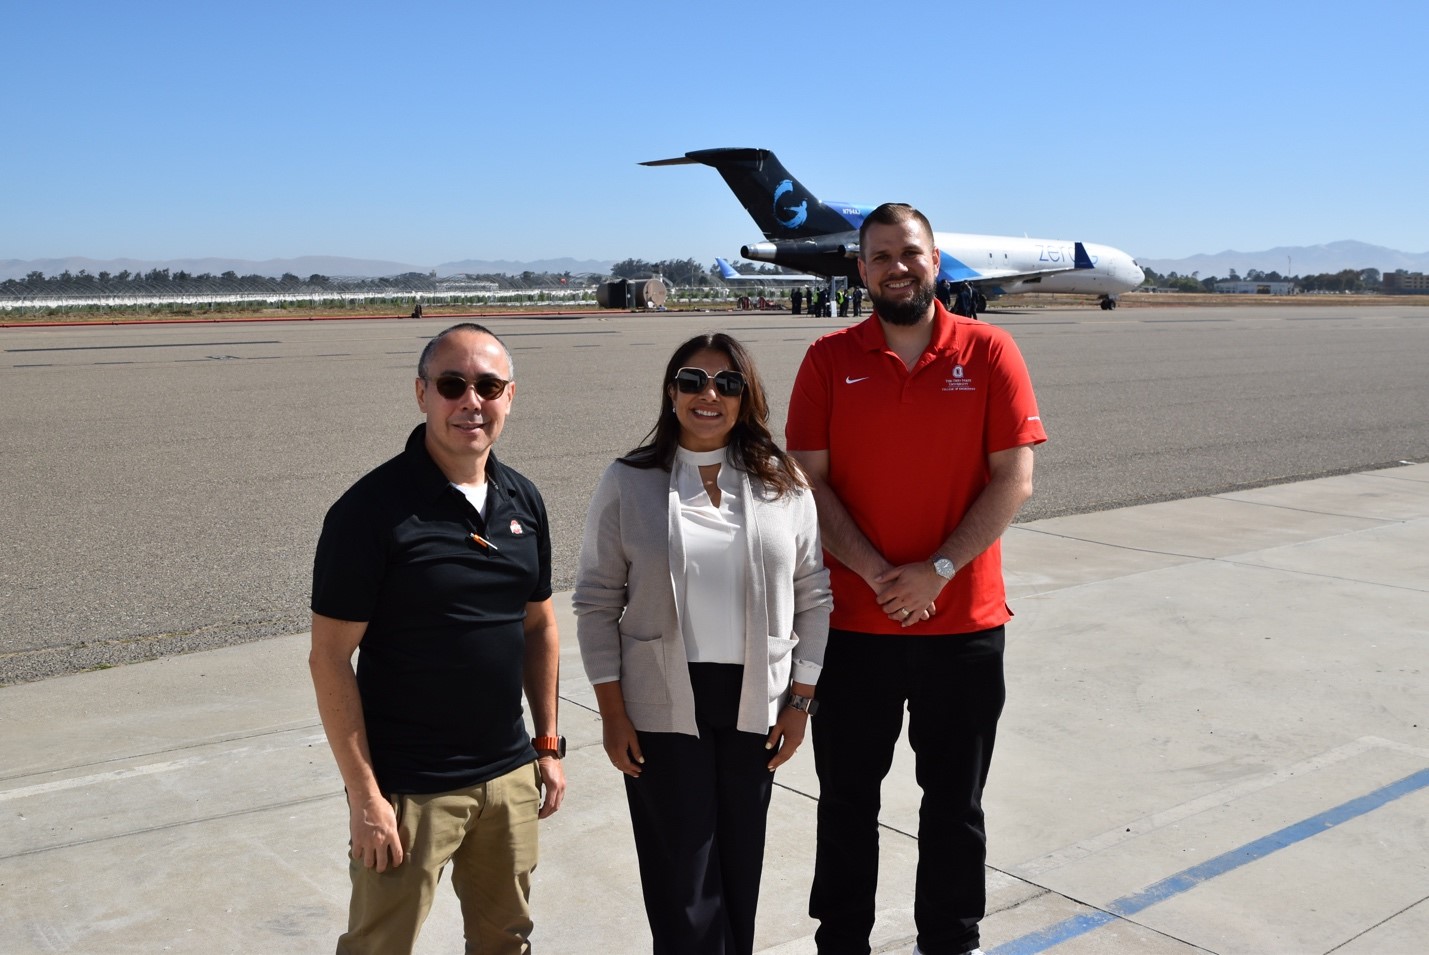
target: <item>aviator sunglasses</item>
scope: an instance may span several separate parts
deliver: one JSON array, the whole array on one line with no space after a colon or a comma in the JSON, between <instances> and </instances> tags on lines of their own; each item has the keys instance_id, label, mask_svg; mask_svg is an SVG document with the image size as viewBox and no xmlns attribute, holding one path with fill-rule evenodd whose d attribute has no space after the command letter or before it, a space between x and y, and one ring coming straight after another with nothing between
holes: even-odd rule
<instances>
[{"instance_id":1,"label":"aviator sunglasses","mask_svg":"<svg viewBox=\"0 0 1429 955\"><path fill-rule=\"evenodd\" d=\"M685 367L678 370L674 377L674 382L681 393L689 395L701 394L706 388L712 377L701 368ZM713 376L718 394L725 397L738 397L744 390L746 382L742 373L732 370L723 370Z\"/></svg>"},{"instance_id":2,"label":"aviator sunglasses","mask_svg":"<svg viewBox=\"0 0 1429 955\"><path fill-rule=\"evenodd\" d=\"M473 389L482 400L494 400L502 395L511 381L492 374L479 376L476 380L470 381L458 375L446 374L429 380L444 399L453 400L461 399L469 388Z\"/></svg>"}]
</instances>

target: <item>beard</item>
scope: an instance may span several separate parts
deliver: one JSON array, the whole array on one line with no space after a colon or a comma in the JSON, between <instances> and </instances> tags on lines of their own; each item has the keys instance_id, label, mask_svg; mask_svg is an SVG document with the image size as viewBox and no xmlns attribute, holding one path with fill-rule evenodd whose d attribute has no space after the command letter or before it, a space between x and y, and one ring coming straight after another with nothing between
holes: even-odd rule
<instances>
[{"instance_id":1,"label":"beard","mask_svg":"<svg viewBox=\"0 0 1429 955\"><path fill-rule=\"evenodd\" d=\"M929 314L935 296L935 288L933 282L920 282L915 285L913 292L908 298L896 301L886 299L870 288L867 293L879 317L891 324L902 326L910 326L915 325Z\"/></svg>"}]
</instances>

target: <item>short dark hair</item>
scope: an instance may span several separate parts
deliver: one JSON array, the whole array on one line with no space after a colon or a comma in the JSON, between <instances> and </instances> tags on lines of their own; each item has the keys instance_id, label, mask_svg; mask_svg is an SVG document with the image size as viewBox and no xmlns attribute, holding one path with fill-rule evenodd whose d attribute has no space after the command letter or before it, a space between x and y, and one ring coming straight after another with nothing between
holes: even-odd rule
<instances>
[{"instance_id":1,"label":"short dark hair","mask_svg":"<svg viewBox=\"0 0 1429 955\"><path fill-rule=\"evenodd\" d=\"M859 231L860 247L860 255L862 259L866 241L867 231L871 225L900 225L911 220L919 222L929 241L931 246L936 244L931 224L923 213L906 203L884 203L876 208L864 219Z\"/></svg>"},{"instance_id":2,"label":"short dark hair","mask_svg":"<svg viewBox=\"0 0 1429 955\"><path fill-rule=\"evenodd\" d=\"M679 346L669 359L660 386L660 403L658 419L641 444L619 460L636 468L658 468L669 471L673 465L682 427L674 413L673 382L676 374L697 352L708 349L723 354L734 369L744 375L746 386L741 398L737 419L729 435L731 458L736 466L754 475L778 496L808 485L805 477L794 461L776 444L768 427L768 405L763 384L751 354L739 341L724 333L705 333L691 338Z\"/></svg>"},{"instance_id":3,"label":"short dark hair","mask_svg":"<svg viewBox=\"0 0 1429 955\"><path fill-rule=\"evenodd\" d=\"M417 376L424 380L428 378L427 372L431 357L444 338L459 331L477 332L492 337L502 348L508 360L508 370L511 380L515 380L514 362L509 349L495 333L478 323L463 322L445 329L432 338L425 346L419 358Z\"/></svg>"}]
</instances>

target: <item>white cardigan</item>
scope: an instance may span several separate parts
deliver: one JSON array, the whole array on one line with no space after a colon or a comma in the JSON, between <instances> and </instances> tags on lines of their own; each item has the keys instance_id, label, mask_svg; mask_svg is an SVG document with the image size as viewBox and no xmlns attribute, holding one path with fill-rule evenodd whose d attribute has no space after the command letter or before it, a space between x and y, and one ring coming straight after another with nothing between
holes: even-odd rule
<instances>
[{"instance_id":1,"label":"white cardigan","mask_svg":"<svg viewBox=\"0 0 1429 955\"><path fill-rule=\"evenodd\" d=\"M696 734L695 707L671 569L685 562L679 523L679 499L672 473L658 468L640 469L615 461L604 473L589 507L573 603L582 658L588 678L595 684L620 680L627 713L638 731ZM812 493L801 489L777 497L759 481L741 470L740 495L746 522L747 602L745 610L745 659L737 728L743 732L767 733L783 705L791 680L816 684L823 658L832 601Z\"/></svg>"}]
</instances>

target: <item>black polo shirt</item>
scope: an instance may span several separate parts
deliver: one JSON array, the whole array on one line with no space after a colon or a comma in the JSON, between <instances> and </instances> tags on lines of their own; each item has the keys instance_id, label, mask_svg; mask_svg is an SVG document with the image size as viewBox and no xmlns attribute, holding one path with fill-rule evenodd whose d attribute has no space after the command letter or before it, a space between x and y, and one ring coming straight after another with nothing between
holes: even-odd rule
<instances>
[{"instance_id":1,"label":"black polo shirt","mask_svg":"<svg viewBox=\"0 0 1429 955\"><path fill-rule=\"evenodd\" d=\"M424 423L410 435L405 450L356 482L327 513L315 556L312 611L335 619L368 622L358 655L357 678L377 782L385 792L432 793L462 788L495 778L535 758L521 708L526 604L551 597L551 553L548 521L542 496L529 480L489 455L486 468L488 491L485 519L448 480L426 450ZM474 532L493 546L485 547L471 539Z\"/></svg>"}]
</instances>

